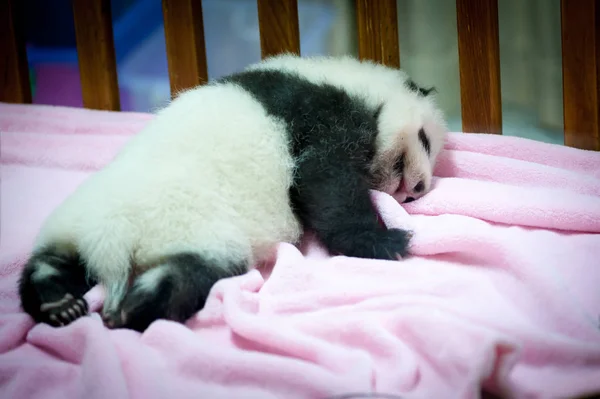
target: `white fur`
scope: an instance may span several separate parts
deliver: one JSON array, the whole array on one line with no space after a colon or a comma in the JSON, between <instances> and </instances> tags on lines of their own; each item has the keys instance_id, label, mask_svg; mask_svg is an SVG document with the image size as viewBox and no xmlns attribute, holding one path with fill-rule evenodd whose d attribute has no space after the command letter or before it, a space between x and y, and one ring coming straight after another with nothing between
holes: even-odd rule
<instances>
[{"instance_id":1,"label":"white fur","mask_svg":"<svg viewBox=\"0 0 600 399\"><path fill-rule=\"evenodd\" d=\"M130 271L130 260L140 271L158 264L164 255L191 250L210 257L257 262L270 255L270 249L280 241L296 242L302 231L289 205L288 190L291 184L293 161L288 151L282 123L268 116L260 104L242 89L230 85L201 87L183 93L149 123L146 128L130 141L112 163L89 178L48 218L37 240L37 247L59 239L65 243L74 242L93 272L106 287L107 293L104 310L112 312L124 295Z\"/></svg>"},{"instance_id":2,"label":"white fur","mask_svg":"<svg viewBox=\"0 0 600 399\"><path fill-rule=\"evenodd\" d=\"M144 273L137 279L135 284L138 289L149 292L154 292L162 278L168 274L168 267L163 265L154 268Z\"/></svg>"},{"instance_id":3,"label":"white fur","mask_svg":"<svg viewBox=\"0 0 600 399\"><path fill-rule=\"evenodd\" d=\"M32 279L37 282L43 281L49 278L60 274L54 267L46 263L42 262L38 262L36 270L32 274Z\"/></svg>"},{"instance_id":4,"label":"white fur","mask_svg":"<svg viewBox=\"0 0 600 399\"><path fill-rule=\"evenodd\" d=\"M125 293L132 266L137 273L160 264L164 256L184 251L192 251L216 259L248 260L250 264L266 260L280 241L296 242L301 234L301 227L290 207L288 196L294 164L288 149L284 123L269 116L260 104L250 94L232 85L209 85L190 90L181 94L125 146L112 163L89 178L47 219L36 242L38 247L57 242L66 250L78 250L108 292L103 311L113 312ZM326 82L363 97L373 106L384 103L379 129L377 163L388 171L401 152L406 152L410 172L404 177L409 183L423 178L428 189L434 160L443 142L444 129L440 113L430 100L419 97L404 86L405 76L402 72L371 63L362 63L350 58L320 58L303 59L287 55L269 59L249 68L272 68L296 71L313 82ZM424 124L431 141L432 155L428 158L418 142L417 131ZM396 174L389 172L380 188L390 192L398 191L401 182ZM147 283L152 287L156 276L150 274Z\"/></svg>"}]
</instances>

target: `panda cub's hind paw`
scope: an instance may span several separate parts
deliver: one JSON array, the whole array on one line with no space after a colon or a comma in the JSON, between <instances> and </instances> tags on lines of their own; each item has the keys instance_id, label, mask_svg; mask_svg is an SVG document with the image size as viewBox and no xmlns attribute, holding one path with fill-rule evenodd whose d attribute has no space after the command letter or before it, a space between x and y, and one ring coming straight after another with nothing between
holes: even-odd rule
<instances>
[{"instance_id":1,"label":"panda cub's hind paw","mask_svg":"<svg viewBox=\"0 0 600 399\"><path fill-rule=\"evenodd\" d=\"M104 314L105 324L110 328L125 328L143 332L156 320L161 319L183 323L203 307L212 287L219 279L228 276L223 270L232 270L229 275L234 275L247 268L239 266L237 262L226 260L219 266L207 261L197 253L178 253L168 257L163 264L148 270L136 277L117 310Z\"/></svg>"},{"instance_id":2,"label":"panda cub's hind paw","mask_svg":"<svg viewBox=\"0 0 600 399\"><path fill-rule=\"evenodd\" d=\"M88 305L83 296L91 287L94 282L86 277L86 271L83 263L77 253L64 252L53 245L35 252L23 268L18 286L21 308L33 318L36 323L45 323L55 327L65 326L88 314Z\"/></svg>"},{"instance_id":3,"label":"panda cub's hind paw","mask_svg":"<svg viewBox=\"0 0 600 399\"><path fill-rule=\"evenodd\" d=\"M134 330L142 333L154 321L162 318L169 319L169 305L172 301L171 294L172 286L170 281L162 274L160 269L154 269L143 274L144 278L138 277L123 299L118 308L113 311L104 312L102 316L104 322L107 327L112 329L125 328Z\"/></svg>"},{"instance_id":4,"label":"panda cub's hind paw","mask_svg":"<svg viewBox=\"0 0 600 399\"><path fill-rule=\"evenodd\" d=\"M103 322L105 326L111 329L120 328L123 324L123 320L126 316L120 311L115 311L117 312L112 312L102 313L101 317Z\"/></svg>"},{"instance_id":5,"label":"panda cub's hind paw","mask_svg":"<svg viewBox=\"0 0 600 399\"><path fill-rule=\"evenodd\" d=\"M88 314L88 303L81 297L75 297L67 292L63 298L57 301L42 303L40 307L40 311L44 319L46 319L47 323L55 327L68 325L77 319Z\"/></svg>"}]
</instances>

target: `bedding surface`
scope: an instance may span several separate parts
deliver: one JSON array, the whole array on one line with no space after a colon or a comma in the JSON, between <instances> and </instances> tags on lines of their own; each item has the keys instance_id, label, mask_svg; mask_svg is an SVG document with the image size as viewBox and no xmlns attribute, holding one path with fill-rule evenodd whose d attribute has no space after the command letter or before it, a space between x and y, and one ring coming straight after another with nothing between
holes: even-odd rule
<instances>
[{"instance_id":1,"label":"bedding surface","mask_svg":"<svg viewBox=\"0 0 600 399\"><path fill-rule=\"evenodd\" d=\"M143 335L129 330L106 330L96 312L62 329L36 324L18 308L17 278L43 219L84 179L110 161L122 145L153 117L147 114L117 113L45 106L0 104L1 159L0 236L0 398L203 398L318 399L355 392L394 393L406 398L479 398L481 384L491 391L513 398L555 398L600 393L600 154L510 137L451 133L437 165L433 190L423 198L402 206L385 193L373 192L373 199L386 226L413 229L412 257L399 262L332 257L309 235L298 248L282 242L272 264L238 277L220 281L213 289L206 307L185 325L157 320ZM99 310L103 295L101 287L95 287L86 296L93 310Z\"/></svg>"}]
</instances>

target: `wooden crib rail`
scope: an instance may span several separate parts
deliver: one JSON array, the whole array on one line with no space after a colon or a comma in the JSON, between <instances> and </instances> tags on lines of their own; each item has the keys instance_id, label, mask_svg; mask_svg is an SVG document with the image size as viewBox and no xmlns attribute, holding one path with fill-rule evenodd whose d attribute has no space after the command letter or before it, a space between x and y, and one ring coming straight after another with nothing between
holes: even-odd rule
<instances>
[{"instance_id":1,"label":"wooden crib rail","mask_svg":"<svg viewBox=\"0 0 600 399\"><path fill-rule=\"evenodd\" d=\"M262 58L285 52L300 54L300 39L297 0L257 0L257 4L260 36L261 52Z\"/></svg>"},{"instance_id":2,"label":"wooden crib rail","mask_svg":"<svg viewBox=\"0 0 600 399\"><path fill-rule=\"evenodd\" d=\"M31 103L32 99L29 80L27 60L23 27L23 19L22 0L0 0L0 101L4 102L19 103Z\"/></svg>"},{"instance_id":3,"label":"wooden crib rail","mask_svg":"<svg viewBox=\"0 0 600 399\"><path fill-rule=\"evenodd\" d=\"M182 90L208 82L208 77L203 22L202 5L200 0L162 0L167 57L172 98Z\"/></svg>"},{"instance_id":4,"label":"wooden crib rail","mask_svg":"<svg viewBox=\"0 0 600 399\"><path fill-rule=\"evenodd\" d=\"M563 97L565 145L578 148L600 151L600 0L561 0L562 42Z\"/></svg>"},{"instance_id":5,"label":"wooden crib rail","mask_svg":"<svg viewBox=\"0 0 600 399\"><path fill-rule=\"evenodd\" d=\"M400 62L397 10L397 4L396 0L382 0L378 1L366 0L356 0L357 27L358 41L358 54L361 59L370 59L391 67L399 68Z\"/></svg>"},{"instance_id":6,"label":"wooden crib rail","mask_svg":"<svg viewBox=\"0 0 600 399\"><path fill-rule=\"evenodd\" d=\"M72 0L77 49L84 108L120 111L120 100L117 76L117 67L115 54L111 14L111 0Z\"/></svg>"},{"instance_id":7,"label":"wooden crib rail","mask_svg":"<svg viewBox=\"0 0 600 399\"><path fill-rule=\"evenodd\" d=\"M561 0L561 18L564 120L565 145L578 148L600 151L600 0ZM498 0L456 0L456 5L463 132L502 134L502 119L498 25ZM118 110L120 106L109 0L72 0L84 106L95 109ZM162 0L170 82L172 95L208 80L201 0ZM0 0L0 102L31 103L31 96L22 24L25 13L20 9L18 0ZM355 0L359 57L376 61L394 67L400 67L396 0ZM301 53L298 14L298 0L257 0L262 58L283 52Z\"/></svg>"},{"instance_id":8,"label":"wooden crib rail","mask_svg":"<svg viewBox=\"0 0 600 399\"><path fill-rule=\"evenodd\" d=\"M460 89L462 124L463 132L502 134L502 117L500 75L499 35L498 18L498 0L456 0L459 61Z\"/></svg>"}]
</instances>

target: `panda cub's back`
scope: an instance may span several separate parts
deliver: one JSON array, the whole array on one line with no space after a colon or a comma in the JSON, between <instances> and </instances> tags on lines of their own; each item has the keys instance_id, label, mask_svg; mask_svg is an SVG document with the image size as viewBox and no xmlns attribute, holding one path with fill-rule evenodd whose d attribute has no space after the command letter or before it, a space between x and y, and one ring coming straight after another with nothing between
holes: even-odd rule
<instances>
[{"instance_id":1,"label":"panda cub's back","mask_svg":"<svg viewBox=\"0 0 600 399\"><path fill-rule=\"evenodd\" d=\"M56 237L61 225L66 229L61 233L74 237L81 247L104 234L121 235L121 245L129 246L136 264L151 263L164 254L189 250L202 251L202 245L210 252L238 253L241 258L250 256L249 252L259 252L279 241L296 241L300 234L300 227L289 205L288 192L291 185L294 163L289 151L285 124L268 115L260 103L240 87L232 84L216 84L196 88L181 94L137 135L105 169L91 176L55 213L47 224L54 231L40 234L39 245L43 245L46 238ZM92 199L95 206L92 214L87 205ZM74 234L74 224L81 226Z\"/></svg>"}]
</instances>

